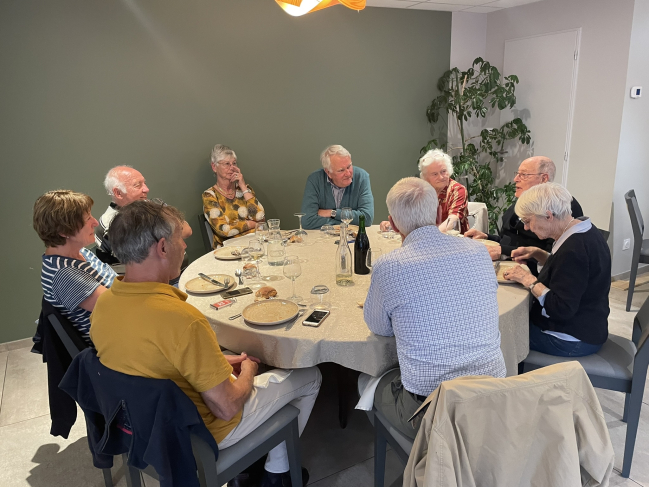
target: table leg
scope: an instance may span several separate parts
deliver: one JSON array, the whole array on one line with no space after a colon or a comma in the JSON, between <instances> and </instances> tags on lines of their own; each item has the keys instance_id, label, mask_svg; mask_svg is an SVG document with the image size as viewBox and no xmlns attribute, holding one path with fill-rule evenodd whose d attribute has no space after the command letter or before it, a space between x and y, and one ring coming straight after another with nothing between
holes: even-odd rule
<instances>
[{"instance_id":1,"label":"table leg","mask_svg":"<svg viewBox=\"0 0 649 487\"><path fill-rule=\"evenodd\" d=\"M342 429L346 428L349 414L351 408L350 403L355 402L358 398L357 386L358 372L349 369L343 366L336 364L336 373L338 393L339 411L339 422Z\"/></svg>"}]
</instances>

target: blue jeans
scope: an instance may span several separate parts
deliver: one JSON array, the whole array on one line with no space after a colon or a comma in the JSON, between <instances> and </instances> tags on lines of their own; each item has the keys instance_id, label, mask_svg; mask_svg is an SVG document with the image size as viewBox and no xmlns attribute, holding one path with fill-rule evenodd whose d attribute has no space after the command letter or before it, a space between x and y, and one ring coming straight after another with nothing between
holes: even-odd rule
<instances>
[{"instance_id":1,"label":"blue jeans","mask_svg":"<svg viewBox=\"0 0 649 487\"><path fill-rule=\"evenodd\" d=\"M543 332L540 328L530 322L529 329L530 349L543 353L556 356L567 357L579 357L589 355L595 353L601 349L602 345L595 345L586 343L582 341L574 342L562 340L556 337Z\"/></svg>"}]
</instances>

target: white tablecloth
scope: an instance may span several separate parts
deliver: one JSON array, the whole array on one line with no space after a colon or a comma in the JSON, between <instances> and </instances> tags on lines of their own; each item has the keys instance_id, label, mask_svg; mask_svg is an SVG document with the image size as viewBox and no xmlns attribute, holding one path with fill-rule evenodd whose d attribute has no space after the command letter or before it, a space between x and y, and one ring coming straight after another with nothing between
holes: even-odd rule
<instances>
[{"instance_id":1,"label":"white tablecloth","mask_svg":"<svg viewBox=\"0 0 649 487\"><path fill-rule=\"evenodd\" d=\"M283 368L303 368L326 362L333 362L377 377L398 363L394 338L378 336L369 331L363 319L363 311L356 303L365 299L370 282L370 275L362 276L354 275L355 285L351 287L340 287L335 284L334 260L337 247L333 238L319 241L320 231L309 231L309 243L305 246L288 245L287 252L309 260L302 264L303 273L296 281L296 291L309 303L311 299L310 289L317 284L324 284L331 289L325 298L334 304L330 315L319 328L302 326L305 316L287 325L263 326L248 325L241 317L231 321L229 317L239 313L254 300L254 294L240 297L235 305L216 311L208 305L220 299L219 295L189 295L188 302L196 307L206 316L216 333L220 345L237 353L244 351L272 366ZM528 326L529 292L516 285L501 285L498 294L500 316L501 344L509 376L517 373L517 364L526 357L529 349ZM180 289L185 290L185 283L199 274L222 273L234 276L235 269L243 267L241 261L219 261L210 252L191 264L180 279ZM378 226L372 226L368 230L372 248L382 248L384 253L400 246L400 240L385 240L378 232ZM277 289L279 298L291 296L291 280L285 279L267 283ZM282 276L282 268L261 264L262 275L274 274ZM227 240L226 245L246 245L251 237Z\"/></svg>"}]
</instances>

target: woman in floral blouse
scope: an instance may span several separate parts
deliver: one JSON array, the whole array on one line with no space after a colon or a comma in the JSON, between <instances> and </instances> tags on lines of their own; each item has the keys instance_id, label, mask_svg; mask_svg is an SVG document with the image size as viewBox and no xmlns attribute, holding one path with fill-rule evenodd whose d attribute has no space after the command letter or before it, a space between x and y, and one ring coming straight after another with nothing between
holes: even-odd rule
<instances>
[{"instance_id":1,"label":"woman in floral blouse","mask_svg":"<svg viewBox=\"0 0 649 487\"><path fill-rule=\"evenodd\" d=\"M216 184L202 193L204 215L210 223L214 235L213 248L221 247L226 239L237 237L251 233L256 227L257 223L265 220L264 208L257 199L253 190L247 185L237 164L237 158L235 152L225 145L217 144L212 151L211 158L211 167L216 176Z\"/></svg>"}]
</instances>

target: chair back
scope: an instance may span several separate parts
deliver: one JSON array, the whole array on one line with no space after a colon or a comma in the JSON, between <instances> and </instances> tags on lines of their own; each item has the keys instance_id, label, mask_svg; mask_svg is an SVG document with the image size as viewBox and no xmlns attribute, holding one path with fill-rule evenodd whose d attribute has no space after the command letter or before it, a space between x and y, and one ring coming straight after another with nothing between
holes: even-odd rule
<instances>
[{"instance_id":1,"label":"chair back","mask_svg":"<svg viewBox=\"0 0 649 487\"><path fill-rule=\"evenodd\" d=\"M42 301L42 316L48 320L56 334L63 344L66 350L72 359L77 356L80 352L88 347L88 345L81 335L68 319L64 316L50 303L43 298Z\"/></svg>"},{"instance_id":2,"label":"chair back","mask_svg":"<svg viewBox=\"0 0 649 487\"><path fill-rule=\"evenodd\" d=\"M636 360L638 360L640 356L646 354L649 358L649 346L645 347L646 343L649 338L649 299L646 299L634 319L633 328L633 335L632 339L636 346L637 347Z\"/></svg>"},{"instance_id":3,"label":"chair back","mask_svg":"<svg viewBox=\"0 0 649 487\"><path fill-rule=\"evenodd\" d=\"M213 250L213 232L211 227L203 212L198 215L199 226L205 250L206 254L207 253Z\"/></svg>"},{"instance_id":4,"label":"chair back","mask_svg":"<svg viewBox=\"0 0 649 487\"><path fill-rule=\"evenodd\" d=\"M642 242L644 231L644 222L639 208L634 190L630 190L625 195L625 199L630 217L634 236L634 253L636 248L640 248Z\"/></svg>"}]
</instances>

